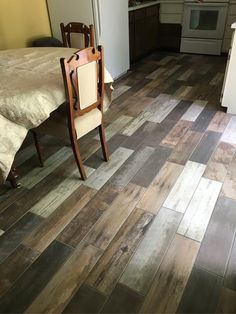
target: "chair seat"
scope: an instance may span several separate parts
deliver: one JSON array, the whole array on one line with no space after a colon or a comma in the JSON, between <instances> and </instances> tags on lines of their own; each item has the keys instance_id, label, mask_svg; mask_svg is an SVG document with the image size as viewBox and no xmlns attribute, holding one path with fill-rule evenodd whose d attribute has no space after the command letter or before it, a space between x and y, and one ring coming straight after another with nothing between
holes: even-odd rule
<instances>
[{"instance_id":1,"label":"chair seat","mask_svg":"<svg viewBox=\"0 0 236 314\"><path fill-rule=\"evenodd\" d=\"M46 121L38 127L37 131L43 133L50 134L57 137L60 137L65 140L68 140L69 136L68 129L68 115L66 111L66 106L62 105L55 111L54 111ZM102 112L96 108L81 116L76 117L74 121L77 135L77 139L81 138L86 134L93 130L97 127L101 125L102 121Z\"/></svg>"}]
</instances>

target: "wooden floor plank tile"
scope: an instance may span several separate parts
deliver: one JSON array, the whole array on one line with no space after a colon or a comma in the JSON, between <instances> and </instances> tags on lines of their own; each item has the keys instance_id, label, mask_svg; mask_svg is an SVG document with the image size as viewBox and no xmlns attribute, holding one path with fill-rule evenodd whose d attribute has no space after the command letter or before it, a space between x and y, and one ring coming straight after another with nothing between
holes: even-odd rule
<instances>
[{"instance_id":1,"label":"wooden floor plank tile","mask_svg":"<svg viewBox=\"0 0 236 314\"><path fill-rule=\"evenodd\" d=\"M236 205L236 202L232 200L224 198L219 198L217 202L207 230L203 240L201 246L196 262L196 266L202 268L223 277L225 275L226 269L232 246L234 238L235 229L236 221L236 213L235 209Z\"/></svg>"},{"instance_id":2,"label":"wooden floor plank tile","mask_svg":"<svg viewBox=\"0 0 236 314\"><path fill-rule=\"evenodd\" d=\"M13 252L24 239L28 234L29 234L37 227L42 223L43 219L40 217L36 215L31 213L27 213L26 215L15 224L6 232L1 236L0 241L0 262L1 262Z\"/></svg>"},{"instance_id":3,"label":"wooden floor plank tile","mask_svg":"<svg viewBox=\"0 0 236 314\"><path fill-rule=\"evenodd\" d=\"M210 82L210 86L211 85L215 86L218 85L223 82L224 77L224 73L217 73L214 77Z\"/></svg>"},{"instance_id":4,"label":"wooden floor plank tile","mask_svg":"<svg viewBox=\"0 0 236 314\"><path fill-rule=\"evenodd\" d=\"M236 151L236 146L228 143L222 142L220 142L217 147L212 156L212 160L215 162L217 162L228 165L231 162Z\"/></svg>"},{"instance_id":5,"label":"wooden floor plank tile","mask_svg":"<svg viewBox=\"0 0 236 314\"><path fill-rule=\"evenodd\" d=\"M127 125L121 133L126 136L130 136L134 134L151 116L151 113L147 112L143 112L139 114L137 118L136 118Z\"/></svg>"},{"instance_id":6,"label":"wooden floor plank tile","mask_svg":"<svg viewBox=\"0 0 236 314\"><path fill-rule=\"evenodd\" d=\"M201 113L195 121L193 125L192 130L198 132L205 132L205 131L213 118L215 114L215 111L206 107Z\"/></svg>"},{"instance_id":7,"label":"wooden floor plank tile","mask_svg":"<svg viewBox=\"0 0 236 314\"><path fill-rule=\"evenodd\" d=\"M147 122L141 127L131 136L121 145L124 147L126 147L130 149L137 149L137 147L141 144L152 147L157 148L163 139L173 127L176 123L176 121L165 119L165 121L160 124L153 123L151 122Z\"/></svg>"},{"instance_id":8,"label":"wooden floor plank tile","mask_svg":"<svg viewBox=\"0 0 236 314\"><path fill-rule=\"evenodd\" d=\"M189 239L176 235L155 277L150 290L141 309L141 313L176 313L180 301L185 287L192 269L199 247L198 243Z\"/></svg>"},{"instance_id":9,"label":"wooden floor plank tile","mask_svg":"<svg viewBox=\"0 0 236 314\"><path fill-rule=\"evenodd\" d=\"M46 286L48 282L63 264L70 255L72 251L72 249L58 242L53 242L39 257L24 273L14 284L3 297L0 298L0 312L5 313L21 313L25 311L35 298L42 290Z\"/></svg>"},{"instance_id":10,"label":"wooden floor plank tile","mask_svg":"<svg viewBox=\"0 0 236 314\"><path fill-rule=\"evenodd\" d=\"M207 165L206 172L205 170L204 177L205 177L209 179L219 181L223 183L225 180L229 167L229 165L232 160L235 153L236 149L235 145L223 142L220 142L218 145L211 158Z\"/></svg>"},{"instance_id":11,"label":"wooden floor plank tile","mask_svg":"<svg viewBox=\"0 0 236 314\"><path fill-rule=\"evenodd\" d=\"M22 164L27 160L29 159L36 154L36 150L34 145L32 145L34 144L30 145L25 148L20 150L17 154L16 163L16 167L18 167Z\"/></svg>"},{"instance_id":12,"label":"wooden floor plank tile","mask_svg":"<svg viewBox=\"0 0 236 314\"><path fill-rule=\"evenodd\" d=\"M221 141L233 144L236 144L236 117L234 116L232 116L225 130L221 139Z\"/></svg>"},{"instance_id":13,"label":"wooden floor plank tile","mask_svg":"<svg viewBox=\"0 0 236 314\"><path fill-rule=\"evenodd\" d=\"M89 157L84 163L87 166L96 169L104 163L104 159L103 155L102 150L100 147L96 152ZM107 142L109 153L110 155L114 153L122 144L127 138L126 136L120 134L116 134Z\"/></svg>"},{"instance_id":14,"label":"wooden floor plank tile","mask_svg":"<svg viewBox=\"0 0 236 314\"><path fill-rule=\"evenodd\" d=\"M161 145L165 145L171 147L173 147L177 145L180 140L187 132L191 127L192 126L192 122L183 120L180 120L167 135L163 140L162 139Z\"/></svg>"},{"instance_id":15,"label":"wooden floor plank tile","mask_svg":"<svg viewBox=\"0 0 236 314\"><path fill-rule=\"evenodd\" d=\"M178 88L182 87L182 82L181 82L177 80L173 80L171 76L168 81L169 81L169 85L166 89L165 87L165 92L166 94L175 95L175 93L180 89Z\"/></svg>"},{"instance_id":16,"label":"wooden floor plank tile","mask_svg":"<svg viewBox=\"0 0 236 314\"><path fill-rule=\"evenodd\" d=\"M16 190L14 188L14 192L10 186L0 197L0 213L4 212L5 208L6 209L16 202L22 197L27 194L29 190L21 186L21 187Z\"/></svg>"},{"instance_id":17,"label":"wooden floor plank tile","mask_svg":"<svg viewBox=\"0 0 236 314\"><path fill-rule=\"evenodd\" d=\"M224 286L233 290L236 291L236 279L235 275L236 259L236 236L234 239L234 243L232 247L230 258L228 262L227 270L226 273L224 281Z\"/></svg>"},{"instance_id":18,"label":"wooden floor plank tile","mask_svg":"<svg viewBox=\"0 0 236 314\"><path fill-rule=\"evenodd\" d=\"M73 153L70 147L64 147L51 156L44 162L44 166L43 168L39 167L34 169L20 180L22 186L26 187L27 188L31 188L41 181L43 178L47 177L49 173L50 173L55 169L73 154Z\"/></svg>"},{"instance_id":19,"label":"wooden floor plank tile","mask_svg":"<svg viewBox=\"0 0 236 314\"><path fill-rule=\"evenodd\" d=\"M138 150L131 155L131 156L116 173L114 177L109 181L111 185L120 190L121 190L129 183L139 170L140 168L143 169L143 168L149 160L154 151L154 148L144 146L140 146Z\"/></svg>"},{"instance_id":20,"label":"wooden floor plank tile","mask_svg":"<svg viewBox=\"0 0 236 314\"><path fill-rule=\"evenodd\" d=\"M85 240L89 243L104 250L105 250L116 234L125 221L134 209L144 192L143 188L130 183L117 197L112 204L108 210L104 212L102 216L99 220L94 227L86 237Z\"/></svg>"},{"instance_id":21,"label":"wooden floor plank tile","mask_svg":"<svg viewBox=\"0 0 236 314\"><path fill-rule=\"evenodd\" d=\"M181 118L181 120L185 120L195 122L193 121L197 121L196 120L203 110L207 103L208 102L204 101L197 100L193 102L193 103L186 112L185 112Z\"/></svg>"},{"instance_id":22,"label":"wooden floor plank tile","mask_svg":"<svg viewBox=\"0 0 236 314\"><path fill-rule=\"evenodd\" d=\"M146 231L151 223L153 217L151 214L147 213L140 209L136 209L129 217L117 234L91 273L86 281L87 284L92 286L104 294L109 295L114 288L127 263L135 250L136 247L140 241L144 236Z\"/></svg>"},{"instance_id":23,"label":"wooden floor plank tile","mask_svg":"<svg viewBox=\"0 0 236 314\"><path fill-rule=\"evenodd\" d=\"M182 214L169 210L163 207L159 212L156 217L134 255L130 261L121 278L119 282L140 293L144 295L147 294L148 290L157 270L158 270L164 255L168 248L178 227L180 221L182 217Z\"/></svg>"},{"instance_id":24,"label":"wooden floor plank tile","mask_svg":"<svg viewBox=\"0 0 236 314\"><path fill-rule=\"evenodd\" d=\"M170 154L171 150L168 148L159 146L153 153L150 157L142 167L137 173L131 181L132 183L145 187L149 187L149 186L157 174L163 166L165 163Z\"/></svg>"},{"instance_id":25,"label":"wooden floor plank tile","mask_svg":"<svg viewBox=\"0 0 236 314\"><path fill-rule=\"evenodd\" d=\"M198 145L197 146L190 158L191 161L193 161L204 164L207 164L217 145L220 139L221 135L221 133L209 131L205 133L202 139Z\"/></svg>"},{"instance_id":26,"label":"wooden floor plank tile","mask_svg":"<svg viewBox=\"0 0 236 314\"><path fill-rule=\"evenodd\" d=\"M138 313L143 301L143 297L140 295L129 289L128 288L121 285L117 285L117 286L112 293L110 297L103 308L102 307L101 313L118 313L122 314L127 313L133 314L134 313Z\"/></svg>"},{"instance_id":27,"label":"wooden floor plank tile","mask_svg":"<svg viewBox=\"0 0 236 314\"><path fill-rule=\"evenodd\" d=\"M180 175L168 196L163 205L165 207L183 213L185 213L186 210L198 185L201 179L206 167L205 165L198 163L189 161Z\"/></svg>"},{"instance_id":28,"label":"wooden floor plank tile","mask_svg":"<svg viewBox=\"0 0 236 314\"><path fill-rule=\"evenodd\" d=\"M99 313L106 300L106 297L87 285L82 285L73 297L69 303L63 311L63 313L74 314L84 314Z\"/></svg>"},{"instance_id":29,"label":"wooden floor plank tile","mask_svg":"<svg viewBox=\"0 0 236 314\"><path fill-rule=\"evenodd\" d=\"M203 175L204 177L215 181L224 182L226 177L228 168L227 165L210 160L207 165L207 167Z\"/></svg>"},{"instance_id":30,"label":"wooden floor plank tile","mask_svg":"<svg viewBox=\"0 0 236 314\"><path fill-rule=\"evenodd\" d=\"M109 160L107 163L103 163L85 182L84 184L89 187L99 190L112 176L121 166L131 155L134 151L126 148L120 147L111 155Z\"/></svg>"},{"instance_id":31,"label":"wooden floor plank tile","mask_svg":"<svg viewBox=\"0 0 236 314\"><path fill-rule=\"evenodd\" d=\"M196 146L197 146L203 135L202 133L189 130L185 135L179 142L174 149L168 160L171 162L180 164L185 165Z\"/></svg>"},{"instance_id":32,"label":"wooden floor plank tile","mask_svg":"<svg viewBox=\"0 0 236 314\"><path fill-rule=\"evenodd\" d=\"M159 77L164 73L166 72L166 68L160 67L154 71L146 77L146 78L150 79L155 80Z\"/></svg>"},{"instance_id":33,"label":"wooden floor plank tile","mask_svg":"<svg viewBox=\"0 0 236 314\"><path fill-rule=\"evenodd\" d=\"M164 65L165 65L174 59L174 57L172 56L168 56L170 55L166 56L159 61L158 60L158 64L163 66Z\"/></svg>"},{"instance_id":34,"label":"wooden floor plank tile","mask_svg":"<svg viewBox=\"0 0 236 314\"><path fill-rule=\"evenodd\" d=\"M54 188L61 183L61 181L69 175L73 169L77 169L74 160L73 156L68 159L57 168L55 172L51 173L45 178L37 184L26 194L25 194L2 212L0 214L0 228L4 230L8 229L18 220L30 210L33 206L50 192Z\"/></svg>"},{"instance_id":35,"label":"wooden floor plank tile","mask_svg":"<svg viewBox=\"0 0 236 314\"><path fill-rule=\"evenodd\" d=\"M157 125L154 123L149 122L145 122L134 134L126 139L125 142L123 142L121 146L130 149L135 150L140 146L138 145L142 144L146 146L150 146L145 143L143 144L144 139L155 129Z\"/></svg>"},{"instance_id":36,"label":"wooden floor plank tile","mask_svg":"<svg viewBox=\"0 0 236 314\"><path fill-rule=\"evenodd\" d=\"M164 202L170 191L183 169L183 167L177 164L166 162L152 182L150 186L144 194L139 203L138 202L138 207L155 214L157 213Z\"/></svg>"},{"instance_id":37,"label":"wooden floor plank tile","mask_svg":"<svg viewBox=\"0 0 236 314\"><path fill-rule=\"evenodd\" d=\"M98 192L78 214L65 228L58 237L58 240L67 244L73 247L76 247L90 230L102 215L104 211L108 209L110 205L118 195L117 191L111 187L106 185Z\"/></svg>"},{"instance_id":38,"label":"wooden floor plank tile","mask_svg":"<svg viewBox=\"0 0 236 314\"><path fill-rule=\"evenodd\" d=\"M111 124L107 127L105 128L106 138L108 140L110 139L116 134L123 128L132 121L133 117L129 117L129 116L122 115ZM99 135L97 135L96 134L95 139L100 140Z\"/></svg>"},{"instance_id":39,"label":"wooden floor plank tile","mask_svg":"<svg viewBox=\"0 0 236 314\"><path fill-rule=\"evenodd\" d=\"M201 269L194 267L184 292L182 299L178 308L177 313L215 313L217 305L221 290L222 282L222 278L215 275L209 273Z\"/></svg>"},{"instance_id":40,"label":"wooden floor plank tile","mask_svg":"<svg viewBox=\"0 0 236 314\"><path fill-rule=\"evenodd\" d=\"M230 116L223 112L219 111L217 111L214 117L210 123L207 129L207 130L216 132L223 133L225 130L230 120Z\"/></svg>"},{"instance_id":41,"label":"wooden floor plank tile","mask_svg":"<svg viewBox=\"0 0 236 314\"><path fill-rule=\"evenodd\" d=\"M193 88L192 86L182 86L177 90L175 91L173 95L180 99L182 99L186 100L187 97L191 92Z\"/></svg>"},{"instance_id":42,"label":"wooden floor plank tile","mask_svg":"<svg viewBox=\"0 0 236 314\"><path fill-rule=\"evenodd\" d=\"M185 213L185 214L178 229L178 233L186 236L194 240L201 242L203 238L211 216L222 186L222 183L204 178L202 178Z\"/></svg>"},{"instance_id":43,"label":"wooden floor plank tile","mask_svg":"<svg viewBox=\"0 0 236 314\"><path fill-rule=\"evenodd\" d=\"M151 111L151 114L149 118L147 120L151 122L157 123L161 123L170 113L177 105L179 102L179 100L174 98L161 104L157 110L153 113Z\"/></svg>"},{"instance_id":44,"label":"wooden floor plank tile","mask_svg":"<svg viewBox=\"0 0 236 314\"><path fill-rule=\"evenodd\" d=\"M176 123L176 121L167 119L166 119L161 123L154 123L155 126L150 134L147 135L142 138L140 135L140 140L142 141L143 145L149 146L151 147L158 148L161 142L168 133L169 133Z\"/></svg>"},{"instance_id":45,"label":"wooden floor plank tile","mask_svg":"<svg viewBox=\"0 0 236 314\"><path fill-rule=\"evenodd\" d=\"M230 313L235 314L236 312L236 291L231 290L226 288L222 288L220 298L219 303L216 310L216 313Z\"/></svg>"},{"instance_id":46,"label":"wooden floor plank tile","mask_svg":"<svg viewBox=\"0 0 236 314\"><path fill-rule=\"evenodd\" d=\"M138 91L134 94L134 97L147 97L156 86L158 86L159 82L158 83L157 79L151 81ZM155 98L151 97L149 97L153 99Z\"/></svg>"},{"instance_id":47,"label":"wooden floor plank tile","mask_svg":"<svg viewBox=\"0 0 236 314\"><path fill-rule=\"evenodd\" d=\"M159 110L162 104L166 103L165 107L166 105L167 107L167 102L169 101L171 96L166 94L161 94L159 95L146 107L144 111L147 112L154 114L157 110Z\"/></svg>"},{"instance_id":48,"label":"wooden floor plank tile","mask_svg":"<svg viewBox=\"0 0 236 314\"><path fill-rule=\"evenodd\" d=\"M119 87L114 89L113 96L112 94L113 100L114 100L125 92L130 89L130 86L123 85Z\"/></svg>"},{"instance_id":49,"label":"wooden floor plank tile","mask_svg":"<svg viewBox=\"0 0 236 314\"><path fill-rule=\"evenodd\" d=\"M89 201L95 194L97 192L87 187L83 186L73 194L63 203L44 221L40 225L32 234L23 241L25 245L31 248L40 252L43 252L47 247L60 233L72 220Z\"/></svg>"},{"instance_id":50,"label":"wooden floor plank tile","mask_svg":"<svg viewBox=\"0 0 236 314\"><path fill-rule=\"evenodd\" d=\"M75 292L82 284L90 271L96 263L100 257L102 253L102 251L94 247L87 244L82 244L76 249L58 271L32 303L27 309L24 313L61 313L64 309Z\"/></svg>"},{"instance_id":51,"label":"wooden floor plank tile","mask_svg":"<svg viewBox=\"0 0 236 314\"><path fill-rule=\"evenodd\" d=\"M19 245L16 249L16 250L12 252L12 254L7 257L0 265L0 296L4 294L13 284L17 279L33 262L39 255L39 252L34 251L22 245Z\"/></svg>"},{"instance_id":52,"label":"wooden floor plank tile","mask_svg":"<svg viewBox=\"0 0 236 314\"><path fill-rule=\"evenodd\" d=\"M191 101L181 100L177 105L170 113L166 118L167 119L172 120L179 121L183 115L188 109L191 105L192 103ZM183 99L179 96L178 97L179 99ZM189 122L191 122L190 120Z\"/></svg>"},{"instance_id":53,"label":"wooden floor plank tile","mask_svg":"<svg viewBox=\"0 0 236 314\"><path fill-rule=\"evenodd\" d=\"M185 81L189 79L190 77L194 72L192 69L189 69L183 73L178 79L178 80L183 81Z\"/></svg>"},{"instance_id":54,"label":"wooden floor plank tile","mask_svg":"<svg viewBox=\"0 0 236 314\"><path fill-rule=\"evenodd\" d=\"M146 109L156 100L150 97L140 96L133 96L128 99L126 104L122 104L127 106L124 108L125 112L126 115L134 117L137 117L141 112L146 111Z\"/></svg>"},{"instance_id":55,"label":"wooden floor plank tile","mask_svg":"<svg viewBox=\"0 0 236 314\"><path fill-rule=\"evenodd\" d=\"M83 183L83 182L80 178L80 173L79 175L78 169L77 169L73 171L71 175L60 183L56 188L51 191L31 208L30 212L31 212L40 216L44 218L46 218L52 214L66 199L70 197L70 195L74 192L79 189L79 188ZM89 177L94 171L94 169L86 167L85 170L88 176Z\"/></svg>"},{"instance_id":56,"label":"wooden floor plank tile","mask_svg":"<svg viewBox=\"0 0 236 314\"><path fill-rule=\"evenodd\" d=\"M224 181L221 194L226 197L236 200L236 167L235 169L236 163L236 155L235 155L232 161L229 165L228 168L228 172Z\"/></svg>"}]
</instances>

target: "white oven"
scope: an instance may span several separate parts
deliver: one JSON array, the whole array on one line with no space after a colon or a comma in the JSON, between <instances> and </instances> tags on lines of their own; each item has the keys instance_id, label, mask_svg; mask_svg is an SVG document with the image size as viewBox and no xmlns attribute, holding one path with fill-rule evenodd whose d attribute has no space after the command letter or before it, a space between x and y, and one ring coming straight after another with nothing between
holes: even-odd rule
<instances>
[{"instance_id":1,"label":"white oven","mask_svg":"<svg viewBox=\"0 0 236 314\"><path fill-rule=\"evenodd\" d=\"M199 3L189 2L184 3L184 12L182 33L181 48L182 52L198 53L207 54L220 54L224 35L226 21L228 8L228 3L197 2Z\"/></svg>"}]
</instances>

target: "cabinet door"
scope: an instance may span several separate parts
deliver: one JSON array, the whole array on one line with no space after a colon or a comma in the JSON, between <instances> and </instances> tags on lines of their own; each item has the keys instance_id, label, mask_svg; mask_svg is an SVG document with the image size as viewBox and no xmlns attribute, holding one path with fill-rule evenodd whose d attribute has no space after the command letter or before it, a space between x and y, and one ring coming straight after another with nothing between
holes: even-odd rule
<instances>
[{"instance_id":1,"label":"cabinet door","mask_svg":"<svg viewBox=\"0 0 236 314\"><path fill-rule=\"evenodd\" d=\"M134 41L135 53L135 59L137 59L145 55L147 51L146 40L147 42L146 21L146 9L144 8L145 9L141 9L134 11L135 13L135 24L134 29L135 37Z\"/></svg>"},{"instance_id":2,"label":"cabinet door","mask_svg":"<svg viewBox=\"0 0 236 314\"><path fill-rule=\"evenodd\" d=\"M133 63L135 59L135 54L134 39L135 35L134 30L134 23L130 23L129 26L129 36L130 52L130 62Z\"/></svg>"},{"instance_id":3,"label":"cabinet door","mask_svg":"<svg viewBox=\"0 0 236 314\"><path fill-rule=\"evenodd\" d=\"M147 9L146 15L147 23L146 28L147 26L147 35L148 33L147 40L147 50L150 51L151 51L157 48L158 39L159 21L159 6L157 5L149 7Z\"/></svg>"},{"instance_id":4,"label":"cabinet door","mask_svg":"<svg viewBox=\"0 0 236 314\"><path fill-rule=\"evenodd\" d=\"M158 36L158 20L156 16L152 16L147 19L147 26L146 24L147 30L147 35L148 33L147 40L147 50L150 51L151 51L157 48Z\"/></svg>"}]
</instances>

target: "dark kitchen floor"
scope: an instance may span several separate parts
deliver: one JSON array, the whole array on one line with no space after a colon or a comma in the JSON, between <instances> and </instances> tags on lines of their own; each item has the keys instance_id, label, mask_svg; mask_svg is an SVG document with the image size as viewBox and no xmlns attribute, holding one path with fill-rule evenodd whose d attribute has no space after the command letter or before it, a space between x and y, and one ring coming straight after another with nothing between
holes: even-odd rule
<instances>
[{"instance_id":1,"label":"dark kitchen floor","mask_svg":"<svg viewBox=\"0 0 236 314\"><path fill-rule=\"evenodd\" d=\"M137 64L128 76L115 83L115 100L106 115L107 134L111 156L108 164L103 162L96 133L92 133L81 140L81 147L89 178L86 182L80 182L70 147L62 145L50 136L42 139L46 161L44 169L39 168L34 147L29 142L19 153L15 161L20 175L21 189L13 190L6 186L0 189L0 313L7 313L168 313L236 313L236 136L236 118L222 112L219 103L226 61L223 57L196 56L170 53L158 53Z\"/></svg>"}]
</instances>

